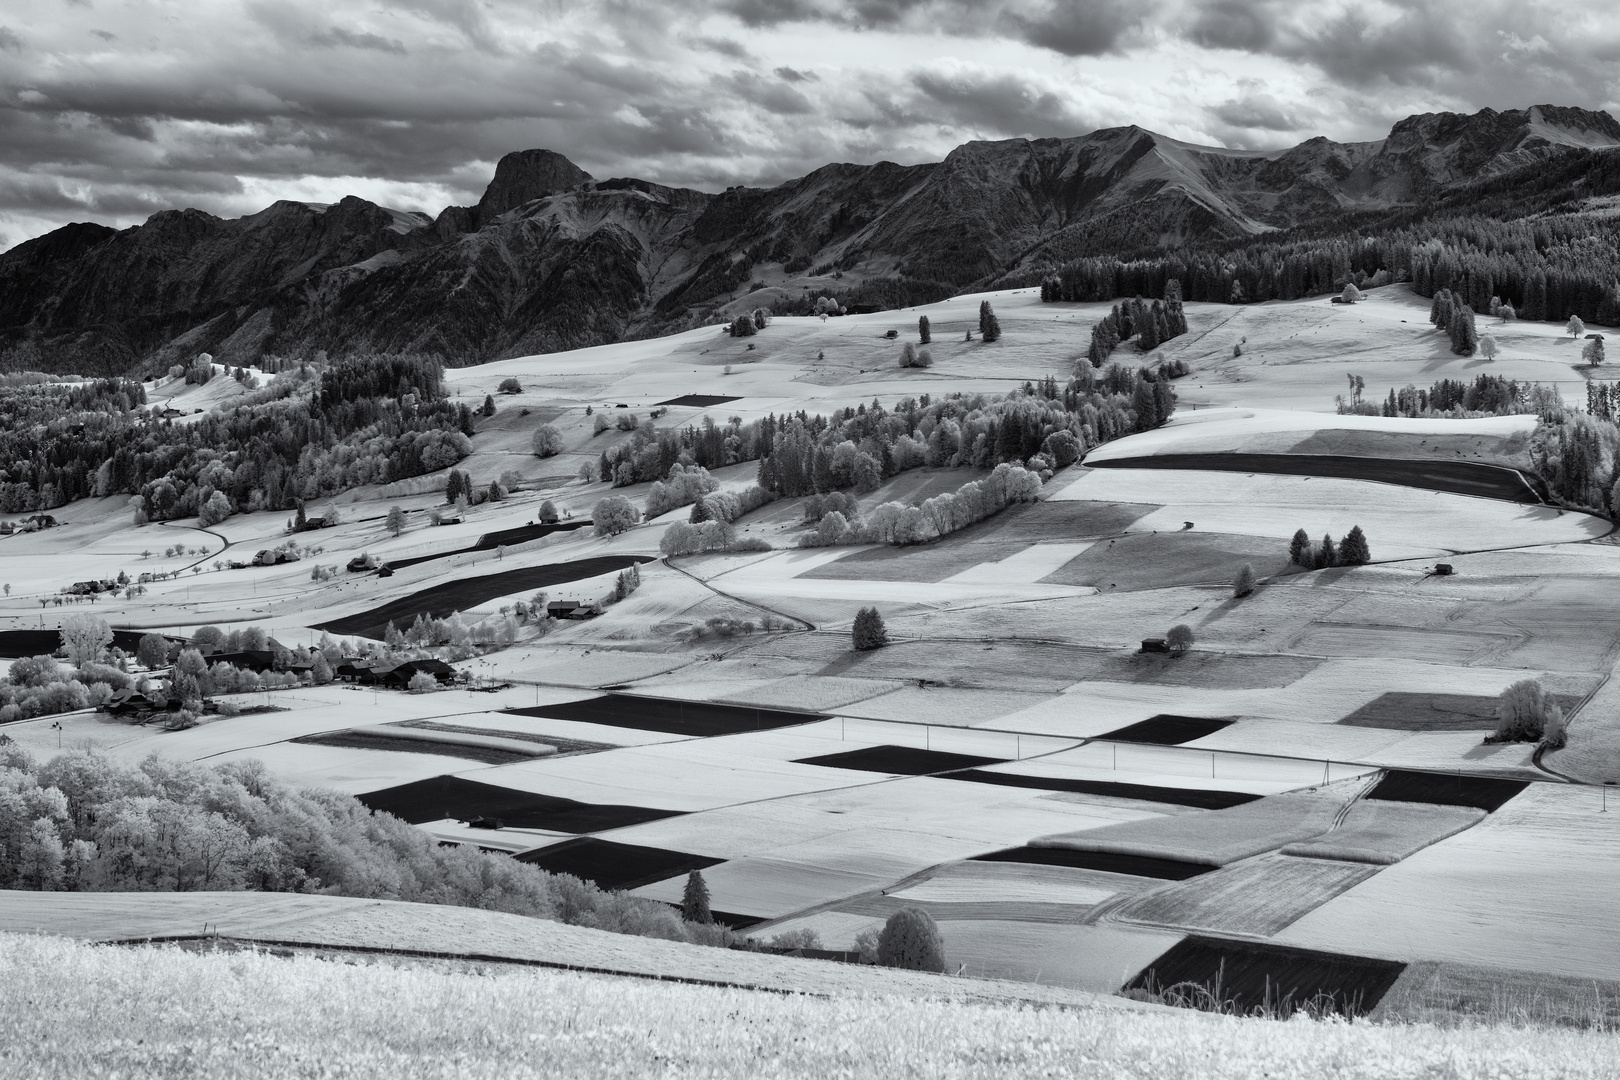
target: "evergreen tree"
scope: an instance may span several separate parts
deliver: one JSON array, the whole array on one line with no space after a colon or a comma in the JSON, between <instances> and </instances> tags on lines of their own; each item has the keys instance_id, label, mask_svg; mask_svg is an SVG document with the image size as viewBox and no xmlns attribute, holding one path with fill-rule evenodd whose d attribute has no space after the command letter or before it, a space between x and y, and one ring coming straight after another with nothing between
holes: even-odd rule
<instances>
[{"instance_id":1,"label":"evergreen tree","mask_svg":"<svg viewBox=\"0 0 1620 1080\"><path fill-rule=\"evenodd\" d=\"M999 322L988 300L981 302L979 318L979 328L982 340L988 343L996 341L1000 335Z\"/></svg>"},{"instance_id":2,"label":"evergreen tree","mask_svg":"<svg viewBox=\"0 0 1620 1080\"><path fill-rule=\"evenodd\" d=\"M486 397L482 406L481 412L484 417L492 417L496 411L496 406L492 395L486 393Z\"/></svg>"},{"instance_id":3,"label":"evergreen tree","mask_svg":"<svg viewBox=\"0 0 1620 1080\"><path fill-rule=\"evenodd\" d=\"M705 880L699 870L694 869L689 873L685 886L682 903L682 918L690 923L710 924L714 922L710 906L710 894Z\"/></svg>"},{"instance_id":4,"label":"evergreen tree","mask_svg":"<svg viewBox=\"0 0 1620 1080\"><path fill-rule=\"evenodd\" d=\"M1346 534L1338 553L1338 560L1341 565L1354 566L1364 565L1371 561L1370 550L1362 529L1357 524Z\"/></svg>"},{"instance_id":5,"label":"evergreen tree","mask_svg":"<svg viewBox=\"0 0 1620 1080\"><path fill-rule=\"evenodd\" d=\"M927 912L918 907L908 907L888 917L878 941L878 963L883 966L919 971L944 972L945 966L942 940L935 922Z\"/></svg>"},{"instance_id":6,"label":"evergreen tree","mask_svg":"<svg viewBox=\"0 0 1620 1080\"><path fill-rule=\"evenodd\" d=\"M1312 561L1312 545L1309 537L1304 529L1298 529L1292 538L1289 551L1291 563L1304 567L1309 568Z\"/></svg>"},{"instance_id":7,"label":"evergreen tree","mask_svg":"<svg viewBox=\"0 0 1620 1080\"><path fill-rule=\"evenodd\" d=\"M1315 561L1315 568L1319 569L1337 566L1339 559L1338 551L1330 534L1324 534L1321 544L1317 551Z\"/></svg>"},{"instance_id":8,"label":"evergreen tree","mask_svg":"<svg viewBox=\"0 0 1620 1080\"><path fill-rule=\"evenodd\" d=\"M1238 598L1246 597L1255 590L1255 575L1252 565L1245 563L1240 568L1234 580L1233 587L1233 597Z\"/></svg>"},{"instance_id":9,"label":"evergreen tree","mask_svg":"<svg viewBox=\"0 0 1620 1080\"><path fill-rule=\"evenodd\" d=\"M931 341L931 329L929 317L924 315L919 317L919 339L921 344L929 344Z\"/></svg>"},{"instance_id":10,"label":"evergreen tree","mask_svg":"<svg viewBox=\"0 0 1620 1080\"><path fill-rule=\"evenodd\" d=\"M888 641L885 625L879 612L873 607L867 607L859 610L855 618L852 629L853 647L859 651L868 651L883 647Z\"/></svg>"}]
</instances>

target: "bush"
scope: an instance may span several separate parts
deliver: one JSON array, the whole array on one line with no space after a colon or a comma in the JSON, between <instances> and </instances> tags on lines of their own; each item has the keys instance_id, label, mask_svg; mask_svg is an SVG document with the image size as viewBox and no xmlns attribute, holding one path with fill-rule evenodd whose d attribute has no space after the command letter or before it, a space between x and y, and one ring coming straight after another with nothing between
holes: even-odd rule
<instances>
[{"instance_id":1,"label":"bush","mask_svg":"<svg viewBox=\"0 0 1620 1080\"><path fill-rule=\"evenodd\" d=\"M596 413L593 425L593 437L600 435L611 427L611 423L605 413Z\"/></svg>"},{"instance_id":2,"label":"bush","mask_svg":"<svg viewBox=\"0 0 1620 1080\"><path fill-rule=\"evenodd\" d=\"M438 686L438 681L433 675L419 671L412 675L408 683L408 690L413 693L420 693L435 690Z\"/></svg>"},{"instance_id":3,"label":"bush","mask_svg":"<svg viewBox=\"0 0 1620 1080\"><path fill-rule=\"evenodd\" d=\"M1233 584L1233 596L1237 598L1247 597L1255 590L1255 575L1252 565L1245 563L1240 567Z\"/></svg>"},{"instance_id":4,"label":"bush","mask_svg":"<svg viewBox=\"0 0 1620 1080\"><path fill-rule=\"evenodd\" d=\"M628 530L639 522L640 514L632 503L624 496L607 496L597 502L592 511L592 521L599 536L613 536Z\"/></svg>"},{"instance_id":5,"label":"bush","mask_svg":"<svg viewBox=\"0 0 1620 1080\"><path fill-rule=\"evenodd\" d=\"M514 377L506 377L498 385L498 392L505 394L517 394L522 392L522 388L518 379Z\"/></svg>"},{"instance_id":6,"label":"bush","mask_svg":"<svg viewBox=\"0 0 1620 1080\"><path fill-rule=\"evenodd\" d=\"M772 936L768 942L768 949L786 951L802 949L821 950L824 946L816 930L805 927Z\"/></svg>"},{"instance_id":7,"label":"bush","mask_svg":"<svg viewBox=\"0 0 1620 1080\"><path fill-rule=\"evenodd\" d=\"M1180 655L1188 651L1194 643L1194 634L1190 627L1185 624L1178 624L1170 629L1166 636L1166 642L1173 655Z\"/></svg>"},{"instance_id":8,"label":"bush","mask_svg":"<svg viewBox=\"0 0 1620 1080\"><path fill-rule=\"evenodd\" d=\"M537 457L546 458L556 455L562 451L564 443L562 434L558 428L550 424L542 424L536 429L532 438L532 450Z\"/></svg>"},{"instance_id":9,"label":"bush","mask_svg":"<svg viewBox=\"0 0 1620 1080\"><path fill-rule=\"evenodd\" d=\"M766 552L774 550L773 545L763 538L750 536L734 540L725 550L734 553L755 553Z\"/></svg>"},{"instance_id":10,"label":"bush","mask_svg":"<svg viewBox=\"0 0 1620 1080\"><path fill-rule=\"evenodd\" d=\"M720 483L713 479L704 467L696 465L687 466L677 463L671 467L664 481L656 481L651 485L646 502L646 518L651 519L682 506L692 504L718 489Z\"/></svg>"},{"instance_id":11,"label":"bush","mask_svg":"<svg viewBox=\"0 0 1620 1080\"><path fill-rule=\"evenodd\" d=\"M917 971L942 972L946 969L943 948L937 925L927 912L917 907L908 907L891 915L885 923L877 944L877 962L884 966Z\"/></svg>"},{"instance_id":12,"label":"bush","mask_svg":"<svg viewBox=\"0 0 1620 1080\"><path fill-rule=\"evenodd\" d=\"M1488 742L1532 742L1540 740L1552 730L1561 740L1564 734L1565 722L1560 706L1545 692L1539 680L1526 679L1513 683L1500 695L1497 708L1498 726Z\"/></svg>"},{"instance_id":13,"label":"bush","mask_svg":"<svg viewBox=\"0 0 1620 1080\"><path fill-rule=\"evenodd\" d=\"M859 651L871 651L882 647L889 643L883 619L875 607L861 608L855 617L852 628L853 647Z\"/></svg>"}]
</instances>

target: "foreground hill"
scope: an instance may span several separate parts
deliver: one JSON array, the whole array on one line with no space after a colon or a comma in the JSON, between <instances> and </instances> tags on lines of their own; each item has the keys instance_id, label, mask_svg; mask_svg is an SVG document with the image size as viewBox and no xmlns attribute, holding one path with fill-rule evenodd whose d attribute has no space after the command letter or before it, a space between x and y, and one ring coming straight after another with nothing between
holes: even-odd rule
<instances>
[{"instance_id":1,"label":"foreground hill","mask_svg":"<svg viewBox=\"0 0 1620 1080\"><path fill-rule=\"evenodd\" d=\"M235 366L272 354L423 351L458 365L587 346L685 328L736 307L787 305L815 292L884 307L937 300L977 284L1030 279L1059 262L1082 255L1138 253L1361 220L1364 214L1454 202L1481 180L1558 201L1600 195L1610 189L1603 162L1620 142L1620 124L1605 112L1539 105L1525 110L1410 116L1382 141L1342 144L1320 137L1281 151L1238 151L1183 143L1131 125L1070 138L967 143L936 164L833 164L770 189L737 188L713 194L631 179L594 180L560 155L540 149L508 154L476 207L448 207L436 218L386 209L353 196L327 206L283 201L242 219L224 220L196 210L171 210L124 231L74 224L0 255L0 345L13 365L109 373L166 367L204 350ZM1559 168L1557 192L1539 190Z\"/></svg>"}]
</instances>

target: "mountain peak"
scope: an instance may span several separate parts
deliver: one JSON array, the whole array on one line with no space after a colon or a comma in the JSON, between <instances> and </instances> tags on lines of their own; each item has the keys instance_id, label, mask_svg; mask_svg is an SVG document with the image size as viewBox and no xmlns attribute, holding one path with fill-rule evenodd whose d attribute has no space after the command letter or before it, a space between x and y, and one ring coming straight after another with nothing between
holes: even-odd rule
<instances>
[{"instance_id":1,"label":"mountain peak","mask_svg":"<svg viewBox=\"0 0 1620 1080\"><path fill-rule=\"evenodd\" d=\"M475 209L481 224L527 202L569 189L591 180L591 176L563 155L547 149L530 149L507 153L497 164L494 176Z\"/></svg>"}]
</instances>

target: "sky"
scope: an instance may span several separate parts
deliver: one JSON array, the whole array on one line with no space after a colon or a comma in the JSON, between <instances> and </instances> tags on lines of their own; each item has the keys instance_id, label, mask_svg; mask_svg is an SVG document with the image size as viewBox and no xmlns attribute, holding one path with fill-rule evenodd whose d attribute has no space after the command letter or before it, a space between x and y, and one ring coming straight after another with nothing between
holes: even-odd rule
<instances>
[{"instance_id":1,"label":"sky","mask_svg":"<svg viewBox=\"0 0 1620 1080\"><path fill-rule=\"evenodd\" d=\"M394 208L429 212L476 202L502 153L541 146L563 153L596 177L630 176L707 190L779 183L830 162L931 162L967 140L1076 135L1129 123L1194 143L1275 149L1321 134L1341 141L1381 139L1393 122L1412 113L1559 104L1620 111L1620 6L1608 0L1002 0L579 0L0 0L0 251L74 220L129 227L162 210L191 207L232 218L283 198L328 203L351 193Z\"/></svg>"}]
</instances>

